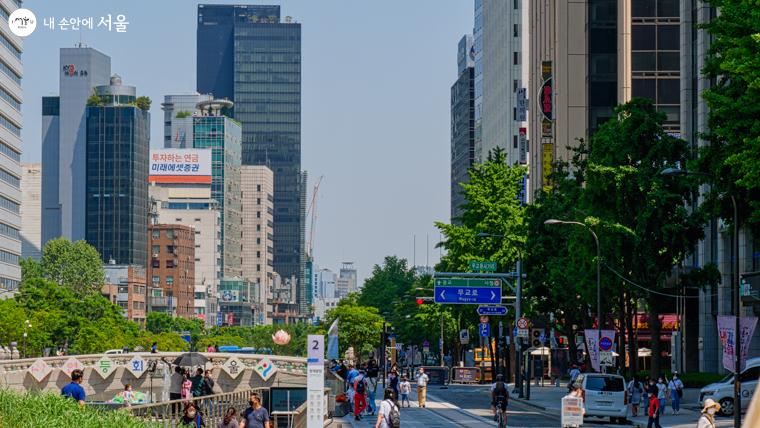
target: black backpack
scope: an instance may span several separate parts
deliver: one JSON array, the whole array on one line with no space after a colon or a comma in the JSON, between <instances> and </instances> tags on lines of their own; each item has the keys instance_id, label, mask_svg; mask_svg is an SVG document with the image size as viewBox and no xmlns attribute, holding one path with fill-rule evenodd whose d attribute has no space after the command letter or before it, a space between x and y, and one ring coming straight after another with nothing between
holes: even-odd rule
<instances>
[{"instance_id":1,"label":"black backpack","mask_svg":"<svg viewBox=\"0 0 760 428\"><path fill-rule=\"evenodd\" d=\"M354 391L358 394L365 394L366 390L366 381L363 377L357 382L356 391Z\"/></svg>"},{"instance_id":2,"label":"black backpack","mask_svg":"<svg viewBox=\"0 0 760 428\"><path fill-rule=\"evenodd\" d=\"M386 420L391 428L400 428L400 415L398 407L390 400L387 400L391 406L391 410L389 414L385 416Z\"/></svg>"},{"instance_id":3,"label":"black backpack","mask_svg":"<svg viewBox=\"0 0 760 428\"><path fill-rule=\"evenodd\" d=\"M495 395L500 397L504 397L508 395L506 384L503 382L496 382L496 384L494 390Z\"/></svg>"}]
</instances>

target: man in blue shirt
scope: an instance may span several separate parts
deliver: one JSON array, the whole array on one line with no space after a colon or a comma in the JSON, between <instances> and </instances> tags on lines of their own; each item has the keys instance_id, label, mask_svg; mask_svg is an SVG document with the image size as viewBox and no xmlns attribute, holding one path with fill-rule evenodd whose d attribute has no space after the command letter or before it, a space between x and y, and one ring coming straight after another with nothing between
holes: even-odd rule
<instances>
[{"instance_id":1,"label":"man in blue shirt","mask_svg":"<svg viewBox=\"0 0 760 428\"><path fill-rule=\"evenodd\" d=\"M240 428L271 428L271 424L269 414L266 408L263 407L261 403L261 399L258 393L252 391L249 401L250 406L243 414L243 418L240 422Z\"/></svg>"},{"instance_id":2,"label":"man in blue shirt","mask_svg":"<svg viewBox=\"0 0 760 428\"><path fill-rule=\"evenodd\" d=\"M78 369L72 371L71 376L72 382L68 384L62 388L61 393L64 396L72 398L78 402L80 406L84 406L86 397L86 395L83 387L80 385L83 379L83 371Z\"/></svg>"}]
</instances>

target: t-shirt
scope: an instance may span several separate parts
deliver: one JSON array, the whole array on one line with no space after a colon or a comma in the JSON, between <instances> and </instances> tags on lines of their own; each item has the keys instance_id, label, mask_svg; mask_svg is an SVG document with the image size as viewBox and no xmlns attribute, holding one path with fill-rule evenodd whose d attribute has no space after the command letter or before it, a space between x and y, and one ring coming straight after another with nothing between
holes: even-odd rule
<instances>
[{"instance_id":1,"label":"t-shirt","mask_svg":"<svg viewBox=\"0 0 760 428\"><path fill-rule=\"evenodd\" d=\"M395 406L393 403L388 400L383 400L380 405L379 414L383 415L382 416L381 421L380 428L390 428L390 414L392 410Z\"/></svg>"},{"instance_id":2,"label":"t-shirt","mask_svg":"<svg viewBox=\"0 0 760 428\"><path fill-rule=\"evenodd\" d=\"M576 368L575 368L570 371L570 375L571 381L575 381L578 376L579 376L581 372Z\"/></svg>"},{"instance_id":3,"label":"t-shirt","mask_svg":"<svg viewBox=\"0 0 760 428\"><path fill-rule=\"evenodd\" d=\"M421 373L423 374L418 375L417 379L417 383L418 387L426 387L429 380L429 378L426 373Z\"/></svg>"},{"instance_id":4,"label":"t-shirt","mask_svg":"<svg viewBox=\"0 0 760 428\"><path fill-rule=\"evenodd\" d=\"M353 386L353 382L355 378L355 377L359 375L359 371L355 369L353 369L348 372L346 381L347 380L351 386L352 384Z\"/></svg>"},{"instance_id":5,"label":"t-shirt","mask_svg":"<svg viewBox=\"0 0 760 428\"><path fill-rule=\"evenodd\" d=\"M262 407L255 410L250 407L243 413L243 418L246 423L245 428L264 428L264 423L270 421L269 414L266 408Z\"/></svg>"},{"instance_id":6,"label":"t-shirt","mask_svg":"<svg viewBox=\"0 0 760 428\"><path fill-rule=\"evenodd\" d=\"M662 399L666 398L666 392L667 388L665 384L663 383L657 383L656 385L658 390L657 397L658 399Z\"/></svg>"},{"instance_id":7,"label":"t-shirt","mask_svg":"<svg viewBox=\"0 0 760 428\"><path fill-rule=\"evenodd\" d=\"M79 384L75 382L71 382L62 388L61 395L72 398L78 401L85 401L86 395L84 389Z\"/></svg>"},{"instance_id":8,"label":"t-shirt","mask_svg":"<svg viewBox=\"0 0 760 428\"><path fill-rule=\"evenodd\" d=\"M683 384L680 379L672 379L668 384L668 388L672 390L684 389L683 388Z\"/></svg>"},{"instance_id":9,"label":"t-shirt","mask_svg":"<svg viewBox=\"0 0 760 428\"><path fill-rule=\"evenodd\" d=\"M171 375L170 382L170 393L173 393L180 394L182 389L182 384L184 380L184 377L180 374L176 372Z\"/></svg>"},{"instance_id":10,"label":"t-shirt","mask_svg":"<svg viewBox=\"0 0 760 428\"><path fill-rule=\"evenodd\" d=\"M400 383L400 392L403 394L409 394L411 391L411 385L408 381L404 381Z\"/></svg>"},{"instance_id":11,"label":"t-shirt","mask_svg":"<svg viewBox=\"0 0 760 428\"><path fill-rule=\"evenodd\" d=\"M192 395L194 396L198 396L202 395L202 387L204 379L202 375L197 375L190 378L192 384L191 389Z\"/></svg>"},{"instance_id":12,"label":"t-shirt","mask_svg":"<svg viewBox=\"0 0 760 428\"><path fill-rule=\"evenodd\" d=\"M491 385L490 391L491 389L491 392L496 392L497 396L508 396L507 386L506 383L502 382L496 382Z\"/></svg>"}]
</instances>

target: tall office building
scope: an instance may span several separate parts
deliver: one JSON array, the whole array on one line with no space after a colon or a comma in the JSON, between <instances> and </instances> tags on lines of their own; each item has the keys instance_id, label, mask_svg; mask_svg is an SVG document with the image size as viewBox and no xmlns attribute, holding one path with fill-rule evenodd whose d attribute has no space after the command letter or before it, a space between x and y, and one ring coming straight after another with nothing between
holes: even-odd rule
<instances>
[{"instance_id":1,"label":"tall office building","mask_svg":"<svg viewBox=\"0 0 760 428\"><path fill-rule=\"evenodd\" d=\"M335 297L345 297L350 293L358 291L358 279L356 270L353 262L343 262L342 266L339 272L339 275L336 282L336 292Z\"/></svg>"},{"instance_id":2,"label":"tall office building","mask_svg":"<svg viewBox=\"0 0 760 428\"><path fill-rule=\"evenodd\" d=\"M218 308L218 284L222 277L222 247L220 239L222 232L222 224L221 213L217 203L211 196L211 185L212 179L211 168L212 158L210 149L162 149L151 150L149 186L152 222L159 224L174 224L188 226L193 229L195 237L195 252L194 317L205 321L208 327L216 324ZM151 251L151 258L159 253Z\"/></svg>"},{"instance_id":3,"label":"tall office building","mask_svg":"<svg viewBox=\"0 0 760 428\"><path fill-rule=\"evenodd\" d=\"M256 290L257 301L251 301L254 314L253 319L254 324L272 324L268 316L268 300L271 296L274 278L273 263L273 225L274 203L274 183L273 172L266 166L243 165L241 169L242 215L243 220L242 229L243 236L242 243L243 250L242 254L243 276Z\"/></svg>"},{"instance_id":4,"label":"tall office building","mask_svg":"<svg viewBox=\"0 0 760 428\"><path fill-rule=\"evenodd\" d=\"M471 35L466 35L459 41L457 54L458 70L458 79L451 88L451 210L451 223L456 223L461 211L460 207L465 203L461 184L469 181L468 171L475 161L475 130L474 95L474 60L473 39Z\"/></svg>"},{"instance_id":5,"label":"tall office building","mask_svg":"<svg viewBox=\"0 0 760 428\"><path fill-rule=\"evenodd\" d=\"M509 165L527 162L525 140L520 140L520 128L526 128L525 112L518 109L518 95L527 83L529 58L527 39L527 14L528 2L524 0L482 0L482 40L480 44L482 73L482 109L480 113L480 155L483 161L487 158L489 152L497 147L504 149Z\"/></svg>"},{"instance_id":6,"label":"tall office building","mask_svg":"<svg viewBox=\"0 0 760 428\"><path fill-rule=\"evenodd\" d=\"M43 246L48 240L63 237L73 240L85 239L86 205L85 195L86 181L86 123L85 110L88 99L96 86L108 85L111 73L111 58L96 50L79 44L79 47L60 49L59 82L59 97L42 97L42 235L41 239Z\"/></svg>"},{"instance_id":7,"label":"tall office building","mask_svg":"<svg viewBox=\"0 0 760 428\"><path fill-rule=\"evenodd\" d=\"M149 141L150 117L149 112L135 105L136 97L136 87L123 85L120 76L114 75L110 80L110 85L97 86L95 90L98 100L92 99L86 109L86 240L97 249L106 263L113 259L117 264L146 266L148 245L147 232L149 206L148 199Z\"/></svg>"},{"instance_id":8,"label":"tall office building","mask_svg":"<svg viewBox=\"0 0 760 428\"><path fill-rule=\"evenodd\" d=\"M474 7L473 49L474 59L474 155L474 162L479 163L483 162L482 139L482 113L483 91L483 68L482 64L483 50L483 0L474 0Z\"/></svg>"},{"instance_id":9,"label":"tall office building","mask_svg":"<svg viewBox=\"0 0 760 428\"><path fill-rule=\"evenodd\" d=\"M197 105L202 102L214 99L211 94L195 94L166 95L162 104L162 109L164 113L164 147L169 148L193 148L193 116L199 113Z\"/></svg>"},{"instance_id":10,"label":"tall office building","mask_svg":"<svg viewBox=\"0 0 760 428\"><path fill-rule=\"evenodd\" d=\"M297 300L302 311L306 309L310 298L303 276L305 260L304 248L305 186L301 170L301 26L287 17L281 19L279 6L229 5L198 5L197 37L197 92L210 93L217 98L225 98L235 101L234 118L243 124L243 165L267 165L274 173L274 270L284 278L297 278Z\"/></svg>"},{"instance_id":11,"label":"tall office building","mask_svg":"<svg viewBox=\"0 0 760 428\"><path fill-rule=\"evenodd\" d=\"M22 164L21 197L22 195L21 214L21 230L20 237L22 244L22 257L26 258L31 257L36 260L41 259L41 242L40 238L41 224L41 164L37 163L35 164ZM0 226L7 233L14 234L13 229L5 225Z\"/></svg>"},{"instance_id":12,"label":"tall office building","mask_svg":"<svg viewBox=\"0 0 760 428\"><path fill-rule=\"evenodd\" d=\"M0 27L0 36L3 40L3 45L0 49L0 108L0 296L7 297L8 293L2 296L1 289L17 289L21 276L19 258L22 253L22 245L19 234L21 228L20 207L22 200L20 189L22 170L20 165L22 116L21 111L22 95L21 80L23 73L21 58L23 47L22 41L10 31L6 24ZM7 16L20 7L20 2L0 2L0 10L7 20Z\"/></svg>"},{"instance_id":13,"label":"tall office building","mask_svg":"<svg viewBox=\"0 0 760 428\"><path fill-rule=\"evenodd\" d=\"M222 110L232 108L232 102L223 100L202 101L198 106L201 111L201 115L193 117L193 146L198 149L211 149L212 154L211 175L212 173L211 196L217 203L221 213L222 229L221 239L222 247L222 277L242 277L242 261L241 256L242 242L241 193L240 189L241 129L239 123L222 114Z\"/></svg>"}]
</instances>

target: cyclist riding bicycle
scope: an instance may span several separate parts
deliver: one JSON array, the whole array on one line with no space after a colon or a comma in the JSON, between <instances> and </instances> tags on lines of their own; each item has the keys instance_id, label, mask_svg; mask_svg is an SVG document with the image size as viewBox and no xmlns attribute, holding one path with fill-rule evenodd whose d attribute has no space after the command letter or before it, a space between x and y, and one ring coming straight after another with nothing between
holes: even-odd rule
<instances>
[{"instance_id":1,"label":"cyclist riding bicycle","mask_svg":"<svg viewBox=\"0 0 760 428\"><path fill-rule=\"evenodd\" d=\"M506 410L509 398L507 387L502 374L498 374L496 377L496 381L491 387L491 396L492 400L491 404L491 408L494 414L494 420L498 420L497 408L503 412L506 418Z\"/></svg>"}]
</instances>

